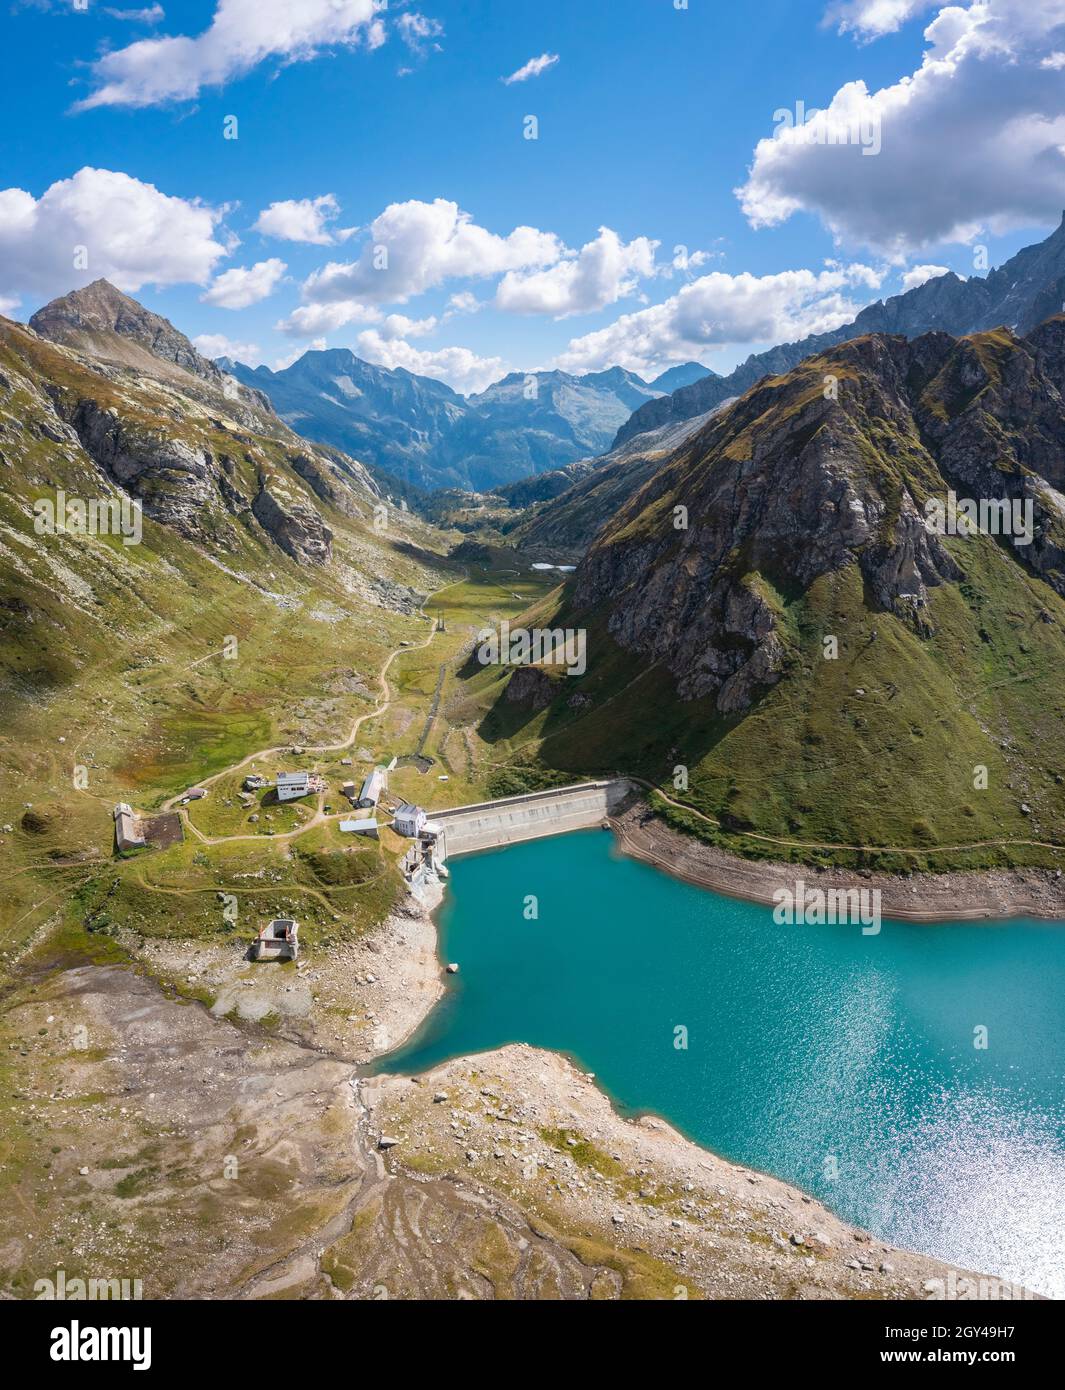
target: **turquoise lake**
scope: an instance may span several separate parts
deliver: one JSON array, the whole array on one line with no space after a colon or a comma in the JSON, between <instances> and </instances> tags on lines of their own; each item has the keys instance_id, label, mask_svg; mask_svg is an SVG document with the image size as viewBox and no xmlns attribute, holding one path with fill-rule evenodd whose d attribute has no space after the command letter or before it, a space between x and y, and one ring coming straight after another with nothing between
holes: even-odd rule
<instances>
[{"instance_id":1,"label":"turquoise lake","mask_svg":"<svg viewBox=\"0 0 1065 1390\"><path fill-rule=\"evenodd\" d=\"M794 1182L848 1219L895 1243L1065 1298L1065 926L1022 919L1004 923L923 925L886 922L875 937L850 926L778 926L770 909L709 893L618 854L611 834L594 829L452 860L449 891L439 914L442 958L461 963L446 996L408 1046L384 1060L383 1069L417 1073L447 1058L521 1041L570 1054L603 1085L623 1113L654 1111L715 1153ZM538 897L538 919L525 920L525 898ZM688 1049L673 1046L677 1026L688 1029ZM976 1028L987 1028L987 1049L973 1047Z\"/></svg>"}]
</instances>

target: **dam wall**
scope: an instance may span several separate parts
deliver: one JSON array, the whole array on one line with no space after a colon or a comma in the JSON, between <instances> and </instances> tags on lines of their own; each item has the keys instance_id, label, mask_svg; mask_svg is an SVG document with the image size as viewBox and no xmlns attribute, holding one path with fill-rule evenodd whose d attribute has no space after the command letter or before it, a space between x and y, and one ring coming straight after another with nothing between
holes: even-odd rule
<instances>
[{"instance_id":1,"label":"dam wall","mask_svg":"<svg viewBox=\"0 0 1065 1390\"><path fill-rule=\"evenodd\" d=\"M437 857L441 859L460 854L600 825L612 814L633 788L626 778L589 782L429 813L431 822L438 829Z\"/></svg>"}]
</instances>

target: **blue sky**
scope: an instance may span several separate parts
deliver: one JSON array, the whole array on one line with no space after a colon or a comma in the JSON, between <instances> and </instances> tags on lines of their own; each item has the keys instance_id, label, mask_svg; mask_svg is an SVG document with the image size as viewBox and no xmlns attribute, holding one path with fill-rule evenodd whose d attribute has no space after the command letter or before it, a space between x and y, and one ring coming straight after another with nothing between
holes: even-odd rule
<instances>
[{"instance_id":1,"label":"blue sky","mask_svg":"<svg viewBox=\"0 0 1065 1390\"><path fill-rule=\"evenodd\" d=\"M0 191L0 297L18 318L53 296L104 273L212 351L237 343L243 357L273 365L322 342L478 389L509 368L597 369L617 362L648 374L691 356L721 371L765 345L843 323L860 306L944 267L971 275L978 245L992 266L1053 228L1065 206L1065 0L991 0L948 8L918 0L842 0L830 15L815 1L761 0L757 6L669 0L425 0L376 8L373 0L163 0L156 6L133 0L16 4L5 21L9 49ZM780 112L801 102L826 114L773 138ZM502 80L544 56L543 71L509 83ZM538 139L524 139L525 117L537 117ZM237 139L224 139L226 118L237 117ZM388 264L373 264L373 246L386 247Z\"/></svg>"}]
</instances>

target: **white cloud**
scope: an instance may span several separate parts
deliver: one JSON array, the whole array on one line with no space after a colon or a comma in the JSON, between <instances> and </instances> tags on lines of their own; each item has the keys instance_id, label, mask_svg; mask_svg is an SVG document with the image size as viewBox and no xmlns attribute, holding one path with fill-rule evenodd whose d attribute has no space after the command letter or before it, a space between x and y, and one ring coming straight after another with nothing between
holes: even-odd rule
<instances>
[{"instance_id":1,"label":"white cloud","mask_svg":"<svg viewBox=\"0 0 1065 1390\"><path fill-rule=\"evenodd\" d=\"M910 290L933 279L948 273L948 267L931 264L914 265L902 274L901 278L905 290Z\"/></svg>"},{"instance_id":2,"label":"white cloud","mask_svg":"<svg viewBox=\"0 0 1065 1390\"><path fill-rule=\"evenodd\" d=\"M357 352L364 359L389 368L404 368L416 374L433 377L444 381L462 394L471 394L482 390L505 374L508 368L504 360L498 357L484 358L463 347L447 347L435 350L418 349L403 339L386 338L376 329L368 329L357 336Z\"/></svg>"},{"instance_id":3,"label":"white cloud","mask_svg":"<svg viewBox=\"0 0 1065 1390\"><path fill-rule=\"evenodd\" d=\"M159 23L165 18L165 12L162 6L157 3L149 7L138 9L125 9L109 7L105 7L103 12L112 18L135 23L141 23L152 25Z\"/></svg>"},{"instance_id":4,"label":"white cloud","mask_svg":"<svg viewBox=\"0 0 1065 1390\"><path fill-rule=\"evenodd\" d=\"M868 266L831 263L822 271L798 270L763 276L713 272L691 282L662 303L623 316L605 328L572 340L555 364L562 369L578 373L619 364L643 376L655 374L669 364L696 358L709 350L725 346L797 340L809 334L829 331L852 319L862 305L849 298L849 290L877 288L882 276Z\"/></svg>"},{"instance_id":5,"label":"white cloud","mask_svg":"<svg viewBox=\"0 0 1065 1390\"><path fill-rule=\"evenodd\" d=\"M415 320L401 314L389 314L380 321L377 331L385 340L425 336L433 332L437 325L437 319L433 317Z\"/></svg>"},{"instance_id":6,"label":"white cloud","mask_svg":"<svg viewBox=\"0 0 1065 1390\"><path fill-rule=\"evenodd\" d=\"M380 309L355 301L338 301L334 303L302 305L296 308L290 316L276 323L277 330L293 337L306 337L333 332L352 323L373 323L381 321L382 315Z\"/></svg>"},{"instance_id":7,"label":"white cloud","mask_svg":"<svg viewBox=\"0 0 1065 1390\"><path fill-rule=\"evenodd\" d=\"M234 360L254 365L261 361L260 347L253 343L243 343L234 341L221 334L201 334L192 339L193 344L201 354L209 358L228 357Z\"/></svg>"},{"instance_id":8,"label":"white cloud","mask_svg":"<svg viewBox=\"0 0 1065 1390\"><path fill-rule=\"evenodd\" d=\"M443 24L418 12L403 12L395 22L400 36L410 51L420 57L424 55L429 46L439 52L441 45L432 41L444 35Z\"/></svg>"},{"instance_id":9,"label":"white cloud","mask_svg":"<svg viewBox=\"0 0 1065 1390\"><path fill-rule=\"evenodd\" d=\"M554 264L565 250L558 237L524 225L501 237L479 226L452 201L437 198L431 203L414 200L390 205L371 223L369 239L356 262L330 263L309 277L303 287L304 300L311 304L334 304L346 301L399 304L451 278L481 277Z\"/></svg>"},{"instance_id":10,"label":"white cloud","mask_svg":"<svg viewBox=\"0 0 1065 1390\"><path fill-rule=\"evenodd\" d=\"M869 40L898 30L905 22L933 6L936 0L841 0L830 6L825 16L825 24L838 24L840 34L851 30Z\"/></svg>"},{"instance_id":11,"label":"white cloud","mask_svg":"<svg viewBox=\"0 0 1065 1390\"><path fill-rule=\"evenodd\" d=\"M501 310L522 314L550 314L558 318L602 309L634 291L640 279L655 275L655 253L658 243L641 236L626 244L609 228L601 227L595 240L587 243L579 252L546 269L533 272L507 272L496 291L496 306Z\"/></svg>"},{"instance_id":12,"label":"white cloud","mask_svg":"<svg viewBox=\"0 0 1065 1390\"><path fill-rule=\"evenodd\" d=\"M339 205L334 195L330 193L311 199L285 200L272 203L260 213L252 229L278 239L321 245L331 245L336 240L346 240L357 228L331 228L326 225L339 214Z\"/></svg>"},{"instance_id":13,"label":"white cloud","mask_svg":"<svg viewBox=\"0 0 1065 1390\"><path fill-rule=\"evenodd\" d=\"M218 262L230 250L217 233L223 210L160 192L156 187L115 171L85 167L70 178L53 183L38 199L20 188L0 189L0 277L4 289L51 296L103 276L127 293L137 291L143 284L206 283ZM87 269L75 269L75 251L85 247Z\"/></svg>"},{"instance_id":14,"label":"white cloud","mask_svg":"<svg viewBox=\"0 0 1065 1390\"><path fill-rule=\"evenodd\" d=\"M201 301L228 309L243 309L266 298L276 289L287 267L280 259L272 258L257 263L249 267L235 267L220 274L207 291L200 296Z\"/></svg>"},{"instance_id":15,"label":"white cloud","mask_svg":"<svg viewBox=\"0 0 1065 1390\"><path fill-rule=\"evenodd\" d=\"M559 62L559 55L545 52L538 57L531 58L525 64L510 75L501 79L504 84L509 85L540 76L545 71Z\"/></svg>"},{"instance_id":16,"label":"white cloud","mask_svg":"<svg viewBox=\"0 0 1065 1390\"><path fill-rule=\"evenodd\" d=\"M21 302L19 296L0 295L0 313L6 317L13 318L20 306Z\"/></svg>"},{"instance_id":17,"label":"white cloud","mask_svg":"<svg viewBox=\"0 0 1065 1390\"><path fill-rule=\"evenodd\" d=\"M378 16L380 0L263 0L219 0L209 27L197 36L167 36L141 40L101 56L92 67L96 88L74 108L84 110L102 106L145 106L195 98L204 87L219 86L272 58L292 62L310 59L324 46L352 46L361 42L373 49L385 40Z\"/></svg>"},{"instance_id":18,"label":"white cloud","mask_svg":"<svg viewBox=\"0 0 1065 1390\"><path fill-rule=\"evenodd\" d=\"M878 248L898 258L912 250L942 242L968 242L985 227L995 232L1059 220L1065 184L1065 84L1053 66L1065 20L1065 0L970 0L970 4L944 6L924 32L928 47L917 72L888 87L870 92L862 81L848 83L805 125L778 124L776 136L758 142L747 181L737 192L750 223L756 227L779 224L801 208L818 214L839 239ZM866 154L853 135L876 131L879 153Z\"/></svg>"},{"instance_id":19,"label":"white cloud","mask_svg":"<svg viewBox=\"0 0 1065 1390\"><path fill-rule=\"evenodd\" d=\"M450 315L462 313L476 313L485 307L485 302L478 300L472 292L466 291L461 291L453 294L448 298L447 311Z\"/></svg>"}]
</instances>

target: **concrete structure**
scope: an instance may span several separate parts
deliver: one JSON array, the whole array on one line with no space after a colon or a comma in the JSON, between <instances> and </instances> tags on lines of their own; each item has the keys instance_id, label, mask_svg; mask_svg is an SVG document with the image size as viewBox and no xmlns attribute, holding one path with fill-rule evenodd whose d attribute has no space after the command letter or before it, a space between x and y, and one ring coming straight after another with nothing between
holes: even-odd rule
<instances>
[{"instance_id":1,"label":"concrete structure","mask_svg":"<svg viewBox=\"0 0 1065 1390\"><path fill-rule=\"evenodd\" d=\"M450 856L603 824L632 790L632 785L626 778L585 783L434 812L432 818L436 843L435 858L439 862Z\"/></svg>"},{"instance_id":2,"label":"concrete structure","mask_svg":"<svg viewBox=\"0 0 1065 1390\"><path fill-rule=\"evenodd\" d=\"M278 800L282 802L300 798L307 795L324 791L324 782L318 774L305 772L279 772L276 781Z\"/></svg>"},{"instance_id":3,"label":"concrete structure","mask_svg":"<svg viewBox=\"0 0 1065 1390\"><path fill-rule=\"evenodd\" d=\"M423 830L428 819L426 813L422 808L407 802L401 802L394 812L393 827L397 834L413 838L417 837Z\"/></svg>"},{"instance_id":4,"label":"concrete structure","mask_svg":"<svg viewBox=\"0 0 1065 1390\"><path fill-rule=\"evenodd\" d=\"M365 778L357 803L360 809L375 808L385 785L385 769L377 767Z\"/></svg>"},{"instance_id":5,"label":"concrete structure","mask_svg":"<svg viewBox=\"0 0 1065 1390\"><path fill-rule=\"evenodd\" d=\"M254 956L255 960L274 959L295 959L298 955L298 924L292 919L273 919L260 931L254 946Z\"/></svg>"},{"instance_id":6,"label":"concrete structure","mask_svg":"<svg viewBox=\"0 0 1065 1390\"><path fill-rule=\"evenodd\" d=\"M243 782L243 787L245 791L253 791L261 788L266 784L266 780L262 775L253 773L246 776Z\"/></svg>"},{"instance_id":7,"label":"concrete structure","mask_svg":"<svg viewBox=\"0 0 1065 1390\"><path fill-rule=\"evenodd\" d=\"M141 832L140 823L129 804L121 802L114 807L113 813L115 824L116 845L120 851L144 847L146 842Z\"/></svg>"},{"instance_id":8,"label":"concrete structure","mask_svg":"<svg viewBox=\"0 0 1065 1390\"><path fill-rule=\"evenodd\" d=\"M352 833L368 835L373 838L378 838L378 825L375 819L369 818L345 819L339 822L339 831L346 833Z\"/></svg>"},{"instance_id":9,"label":"concrete structure","mask_svg":"<svg viewBox=\"0 0 1065 1390\"><path fill-rule=\"evenodd\" d=\"M350 780L342 782L340 790L342 794L350 801L354 803L356 801L355 788L355 783Z\"/></svg>"}]
</instances>

